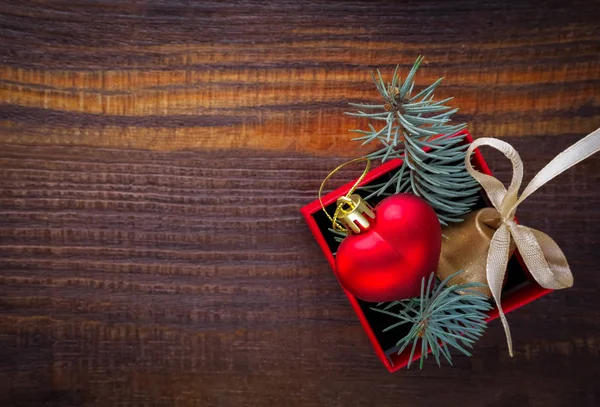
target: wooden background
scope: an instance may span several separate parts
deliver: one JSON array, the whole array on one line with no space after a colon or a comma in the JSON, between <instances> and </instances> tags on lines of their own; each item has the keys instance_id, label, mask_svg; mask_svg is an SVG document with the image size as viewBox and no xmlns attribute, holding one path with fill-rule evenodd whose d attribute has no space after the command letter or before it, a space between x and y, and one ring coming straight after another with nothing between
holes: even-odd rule
<instances>
[{"instance_id":1,"label":"wooden background","mask_svg":"<svg viewBox=\"0 0 600 407\"><path fill-rule=\"evenodd\" d=\"M361 153L346 130L365 124L343 114L349 101L377 99L367 72L376 66L389 75L397 63L406 72L419 53L427 57L416 81L423 85L445 75L438 97L455 96L454 105L475 136L498 136L514 144L526 162L527 179L563 149L600 125L600 7L596 1L509 2L505 1L323 2L204 2L167 0L27 1L2 0L0 12L0 404L10 406L440 406L594 406L600 404L600 281L598 275L600 256L600 155L590 158L536 193L518 210L521 222L553 235L568 257L577 282L574 288L555 293L509 315L517 354L509 359L500 323L493 322L471 359L456 355L454 368L434 366L389 375L377 359L326 262L300 216L299 208L314 198L321 179L337 164ZM505 179L510 175L507 161L485 150L491 168Z\"/></svg>"}]
</instances>

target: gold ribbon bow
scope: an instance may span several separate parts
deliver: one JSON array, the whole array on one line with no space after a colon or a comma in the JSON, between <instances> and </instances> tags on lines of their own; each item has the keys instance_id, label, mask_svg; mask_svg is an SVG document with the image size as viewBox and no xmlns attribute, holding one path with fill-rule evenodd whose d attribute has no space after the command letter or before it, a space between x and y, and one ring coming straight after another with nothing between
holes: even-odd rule
<instances>
[{"instance_id":1,"label":"gold ribbon bow","mask_svg":"<svg viewBox=\"0 0 600 407\"><path fill-rule=\"evenodd\" d=\"M493 235L487 257L486 272L487 280L498 309L505 332L510 355L513 356L512 341L509 327L501 305L501 291L509 257L509 249L512 239L515 243L532 277L544 288L553 289L567 288L573 286L573 277L564 254L555 242L547 235L539 231L516 223L514 219L517 206L539 188L561 173L600 150L600 127L558 155L535 176L518 198L518 193L523 179L523 164L517 151L506 142L492 138L481 138L474 141L467 150L465 161L468 172L482 185L495 209L499 212L502 223ZM474 169L470 161L471 154L475 148L486 145L494 147L511 160L513 168L512 179L508 191L501 182L492 176L484 174Z\"/></svg>"}]
</instances>

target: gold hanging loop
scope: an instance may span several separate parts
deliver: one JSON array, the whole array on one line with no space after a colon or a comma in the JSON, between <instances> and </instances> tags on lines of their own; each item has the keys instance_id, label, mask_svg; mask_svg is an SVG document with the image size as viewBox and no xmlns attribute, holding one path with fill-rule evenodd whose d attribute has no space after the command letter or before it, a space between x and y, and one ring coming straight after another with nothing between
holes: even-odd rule
<instances>
[{"instance_id":1,"label":"gold hanging loop","mask_svg":"<svg viewBox=\"0 0 600 407\"><path fill-rule=\"evenodd\" d=\"M333 230L338 230L345 233L349 233L348 229L347 229L338 222L338 216L342 213L347 213L351 212L357 208L357 203L351 198L358 186L363 180L369 171L370 170L371 162L368 158L361 157L346 162L340 165L327 175L321 184L318 195L319 201L323 210L332 223ZM338 198L336 210L335 211L333 217L328 213L322 201L322 193L326 183L334 174L347 165L357 162L362 162L366 160L366 166L362 174L350 189L346 195ZM350 205L350 211L343 209L343 205Z\"/></svg>"}]
</instances>

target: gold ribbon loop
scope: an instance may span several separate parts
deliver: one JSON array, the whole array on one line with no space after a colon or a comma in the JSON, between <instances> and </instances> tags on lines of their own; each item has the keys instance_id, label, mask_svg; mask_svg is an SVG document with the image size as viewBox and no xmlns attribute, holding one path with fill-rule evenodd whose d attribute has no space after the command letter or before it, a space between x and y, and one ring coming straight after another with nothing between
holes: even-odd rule
<instances>
[{"instance_id":1,"label":"gold ribbon loop","mask_svg":"<svg viewBox=\"0 0 600 407\"><path fill-rule=\"evenodd\" d=\"M331 222L333 230L339 230L345 233L349 233L350 232L338 222L338 217L342 211L344 213L343 204L347 204L352 208L354 207L354 203L350 197L353 194L370 170L371 162L368 158L360 157L346 162L340 165L330 172L322 182L319 189L318 198L322 209ZM362 162L366 160L366 166L361 175L353 185L344 197L338 198L338 204L334 213L333 218L327 211L322 200L322 195L324 187L327 182L334 174L347 165L357 162Z\"/></svg>"},{"instance_id":2,"label":"gold ribbon loop","mask_svg":"<svg viewBox=\"0 0 600 407\"><path fill-rule=\"evenodd\" d=\"M573 277L564 254L555 242L547 235L537 230L516 224L514 217L518 205L544 184L571 167L600 150L600 129L598 129L558 155L536 175L524 190L522 196L518 197L523 175L523 165L519 155L513 147L502 140L490 138L481 138L476 140L469 146L465 159L465 164L468 171L482 186L494 207L500 214L502 224L493 235L487 257L486 272L487 280L498 309L505 332L510 355L513 356L511 333L501 305L501 292L509 257L511 238L515 243L532 277L544 288L557 289L572 287ZM469 159L474 149L485 145L494 147L511 160L514 171L508 191L501 182L492 176L484 174L474 169Z\"/></svg>"}]
</instances>

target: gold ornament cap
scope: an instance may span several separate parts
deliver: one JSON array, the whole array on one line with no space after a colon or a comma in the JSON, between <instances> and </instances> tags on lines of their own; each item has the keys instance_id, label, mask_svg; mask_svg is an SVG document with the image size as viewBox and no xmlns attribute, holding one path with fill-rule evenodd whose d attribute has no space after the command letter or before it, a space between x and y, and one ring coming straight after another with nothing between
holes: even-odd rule
<instances>
[{"instance_id":1,"label":"gold ornament cap","mask_svg":"<svg viewBox=\"0 0 600 407\"><path fill-rule=\"evenodd\" d=\"M346 196L339 197L337 201L338 209L337 220L349 231L357 234L370 228L375 218L375 214L373 208L357 194L353 194L348 197Z\"/></svg>"}]
</instances>

